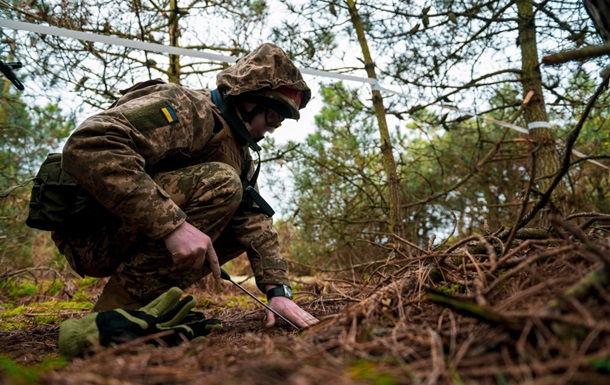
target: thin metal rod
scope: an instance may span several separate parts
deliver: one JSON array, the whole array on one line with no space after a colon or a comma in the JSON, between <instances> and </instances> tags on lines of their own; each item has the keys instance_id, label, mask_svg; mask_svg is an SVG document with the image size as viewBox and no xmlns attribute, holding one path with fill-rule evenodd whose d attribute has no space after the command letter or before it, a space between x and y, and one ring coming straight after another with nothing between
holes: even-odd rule
<instances>
[{"instance_id":1,"label":"thin metal rod","mask_svg":"<svg viewBox=\"0 0 610 385\"><path fill-rule=\"evenodd\" d=\"M291 322L283 316L278 312L270 307L259 299L246 289L231 279L228 280L231 282L255 300L260 304L280 318L293 327L297 330L300 330L300 328Z\"/></svg>"}]
</instances>

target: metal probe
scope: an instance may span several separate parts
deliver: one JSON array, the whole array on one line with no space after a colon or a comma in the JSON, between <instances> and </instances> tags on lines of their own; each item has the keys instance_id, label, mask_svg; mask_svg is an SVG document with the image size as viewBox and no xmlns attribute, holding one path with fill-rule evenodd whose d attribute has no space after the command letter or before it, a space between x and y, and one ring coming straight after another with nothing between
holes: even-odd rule
<instances>
[{"instance_id":1,"label":"metal probe","mask_svg":"<svg viewBox=\"0 0 610 385\"><path fill-rule=\"evenodd\" d=\"M232 280L229 274L225 270L221 268L221 278L228 281L232 283L255 300L260 304L280 318L293 327L297 330L301 329L283 316L263 302L250 292L239 284Z\"/></svg>"}]
</instances>

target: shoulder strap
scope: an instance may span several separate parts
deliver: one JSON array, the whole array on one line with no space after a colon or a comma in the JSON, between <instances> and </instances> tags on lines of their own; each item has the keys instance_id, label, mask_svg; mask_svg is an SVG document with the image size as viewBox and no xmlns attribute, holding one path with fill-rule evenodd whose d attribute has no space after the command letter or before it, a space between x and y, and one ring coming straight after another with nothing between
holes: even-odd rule
<instances>
[{"instance_id":1,"label":"shoulder strap","mask_svg":"<svg viewBox=\"0 0 610 385\"><path fill-rule=\"evenodd\" d=\"M258 159L256 169L251 179L249 180L248 185L253 187L256 183L260 170L260 154L261 148L254 140L241 119L237 115L234 106L230 106L225 102L217 89L211 90L212 100L219 109L222 115L228 122L238 135L246 141L251 149L256 152Z\"/></svg>"},{"instance_id":2,"label":"shoulder strap","mask_svg":"<svg viewBox=\"0 0 610 385\"><path fill-rule=\"evenodd\" d=\"M260 154L261 148L254 140L242 120L236 115L235 107L227 104L223 99L219 91L216 89L211 91L212 96L212 100L219 109L222 115L239 136L244 139L252 150L256 152L258 158L256 170L244 190L244 192L249 199L256 204L263 213L270 217L274 215L274 211L271 207L256 190L255 186L260 170L261 163L260 158Z\"/></svg>"},{"instance_id":3,"label":"shoulder strap","mask_svg":"<svg viewBox=\"0 0 610 385\"><path fill-rule=\"evenodd\" d=\"M225 102L217 89L211 90L212 98L213 102L219 109L223 117L228 121L231 126L248 144L251 149L257 153L261 150L260 146L256 143L242 121L238 117L235 110L235 106L230 106Z\"/></svg>"}]
</instances>

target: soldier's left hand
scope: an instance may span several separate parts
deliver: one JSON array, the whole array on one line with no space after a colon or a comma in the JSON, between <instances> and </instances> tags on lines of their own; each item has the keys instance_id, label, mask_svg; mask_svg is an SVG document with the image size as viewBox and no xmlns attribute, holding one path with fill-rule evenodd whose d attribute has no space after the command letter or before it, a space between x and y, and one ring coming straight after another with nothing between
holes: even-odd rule
<instances>
[{"instance_id":1,"label":"soldier's left hand","mask_svg":"<svg viewBox=\"0 0 610 385\"><path fill-rule=\"evenodd\" d=\"M299 307L297 304L287 297L278 296L270 299L268 303L269 306L287 319L301 328L305 328L313 325L319 322L313 315ZM266 327L270 327L274 325L276 321L276 317L272 312L267 310L267 320Z\"/></svg>"}]
</instances>

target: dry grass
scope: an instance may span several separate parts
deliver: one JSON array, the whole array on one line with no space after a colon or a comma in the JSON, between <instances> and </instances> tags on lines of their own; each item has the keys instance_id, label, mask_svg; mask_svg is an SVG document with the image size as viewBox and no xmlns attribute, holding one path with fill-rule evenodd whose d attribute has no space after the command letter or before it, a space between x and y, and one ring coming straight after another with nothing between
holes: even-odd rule
<instances>
[{"instance_id":1,"label":"dry grass","mask_svg":"<svg viewBox=\"0 0 610 385\"><path fill-rule=\"evenodd\" d=\"M367 282L357 283L321 277L319 282L305 285L301 292L317 294L296 299L302 306L323 320L320 324L296 334L287 327L265 329L262 325L263 311L254 305L228 306L240 293L232 286L222 286L209 280L190 290L195 296L211 298L210 304L200 310L223 321L226 328L202 341L185 343L176 347L155 347L141 339L111 348L99 348L89 357L74 360L65 368L44 372L38 382L46 384L297 384L572 384L610 384L610 300L608 267L610 263L607 218L601 217L578 225L573 221L553 220L553 230L546 239L515 239L510 242L495 234L463 240L446 249L420 248L400 239L388 253L382 267L375 263L361 271ZM33 363L56 353L57 326L51 326L0 332L0 349L22 363ZM99 287L92 287L92 297Z\"/></svg>"}]
</instances>

